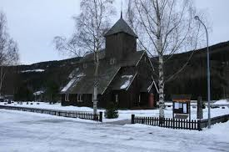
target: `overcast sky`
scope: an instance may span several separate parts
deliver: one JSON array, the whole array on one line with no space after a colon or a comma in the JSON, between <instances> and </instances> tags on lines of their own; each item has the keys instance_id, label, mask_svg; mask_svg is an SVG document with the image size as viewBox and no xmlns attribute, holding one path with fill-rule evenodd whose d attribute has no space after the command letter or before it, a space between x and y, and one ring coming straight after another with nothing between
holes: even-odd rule
<instances>
[{"instance_id":1,"label":"overcast sky","mask_svg":"<svg viewBox=\"0 0 229 152\"><path fill-rule=\"evenodd\" d=\"M74 23L71 17L79 13L79 0L0 0L0 10L4 12L7 17L9 33L14 40L18 42L20 51L20 62L23 64L29 64L43 61L56 60L62 59L67 57L60 54L56 51L52 42L53 38L58 35L67 37L71 35L74 27ZM207 12L209 22L210 22L212 29L210 32L210 44L214 44L225 41L229 41L229 10L228 8L229 4L229 0L196 0L196 5L198 9L202 10ZM119 10L120 8L120 0L117 0L116 5ZM118 15L116 19L115 17L113 23L118 19Z\"/></svg>"}]
</instances>

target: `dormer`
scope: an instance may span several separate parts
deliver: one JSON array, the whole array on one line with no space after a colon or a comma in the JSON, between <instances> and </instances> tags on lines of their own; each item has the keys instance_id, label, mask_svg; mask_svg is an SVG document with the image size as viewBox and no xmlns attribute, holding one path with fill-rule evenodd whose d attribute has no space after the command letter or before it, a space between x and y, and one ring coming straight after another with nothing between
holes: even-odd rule
<instances>
[{"instance_id":1,"label":"dormer","mask_svg":"<svg viewBox=\"0 0 229 152\"><path fill-rule=\"evenodd\" d=\"M138 37L125 21L122 17L122 14L121 17L114 25L105 35L106 43L106 52L105 57L108 58L115 58L116 60L120 60L125 58L128 54L136 52L136 40Z\"/></svg>"}]
</instances>

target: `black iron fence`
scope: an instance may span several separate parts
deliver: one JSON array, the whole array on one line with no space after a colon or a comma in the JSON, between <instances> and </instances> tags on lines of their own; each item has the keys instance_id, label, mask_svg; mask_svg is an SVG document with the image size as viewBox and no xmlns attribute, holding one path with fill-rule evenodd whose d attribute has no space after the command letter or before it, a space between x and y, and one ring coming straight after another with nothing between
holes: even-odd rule
<instances>
[{"instance_id":1,"label":"black iron fence","mask_svg":"<svg viewBox=\"0 0 229 152\"><path fill-rule=\"evenodd\" d=\"M103 113L101 112L99 112L99 115L94 115L93 113L85 112L68 111L58 110L44 109L34 108L22 107L10 106L6 106L0 105L0 109L13 110L23 111L30 112L45 114L60 116L65 117L74 118L78 118L82 119L98 121L102 122L103 117Z\"/></svg>"},{"instance_id":2,"label":"black iron fence","mask_svg":"<svg viewBox=\"0 0 229 152\"><path fill-rule=\"evenodd\" d=\"M131 118L131 123L133 124L137 123L139 124L143 124L162 127L168 128L179 129L200 130L199 131L201 130L206 127L207 127L208 123L208 119L196 120L179 119L165 118L161 119L156 117L137 117L134 115L132 115ZM212 118L211 119L211 124L221 123L225 122L229 120L229 115L222 115L224 116L220 116Z\"/></svg>"}]
</instances>

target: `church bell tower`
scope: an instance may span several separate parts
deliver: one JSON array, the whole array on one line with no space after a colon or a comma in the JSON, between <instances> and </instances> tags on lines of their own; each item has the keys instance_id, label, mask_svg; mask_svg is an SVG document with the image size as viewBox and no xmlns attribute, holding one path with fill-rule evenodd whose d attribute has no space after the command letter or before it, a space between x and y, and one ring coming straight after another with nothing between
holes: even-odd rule
<instances>
[{"instance_id":1,"label":"church bell tower","mask_svg":"<svg viewBox=\"0 0 229 152\"><path fill-rule=\"evenodd\" d=\"M120 18L109 31L105 34L106 44L105 43L106 48L105 57L108 58L115 58L116 60L120 60L125 59L125 58L128 54L136 52L136 41L138 37L125 21L122 17L122 13Z\"/></svg>"}]
</instances>

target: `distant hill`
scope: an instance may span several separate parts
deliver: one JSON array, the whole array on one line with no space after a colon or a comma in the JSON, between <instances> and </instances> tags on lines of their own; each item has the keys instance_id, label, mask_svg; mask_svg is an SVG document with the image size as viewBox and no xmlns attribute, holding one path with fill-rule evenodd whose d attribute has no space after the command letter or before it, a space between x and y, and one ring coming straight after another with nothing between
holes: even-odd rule
<instances>
[{"instance_id":1,"label":"distant hill","mask_svg":"<svg viewBox=\"0 0 229 152\"><path fill-rule=\"evenodd\" d=\"M80 58L65 59L67 60L54 61L42 62L29 65L21 65L10 67L10 71L7 75L7 78L4 84L3 91L4 94L14 94L16 99L21 100L32 100L33 98L32 93L38 91L43 90L43 91L58 88L56 92L60 90L68 81L69 74L73 71L73 69L79 66L81 64L79 62ZM183 64L187 61L191 54L193 55L190 61L187 65L181 72L168 82L165 85L165 92L167 100L169 100L172 94L191 94L193 99L195 99L199 96L202 96L205 100L206 96L207 87L206 72L206 49L204 48L199 50L182 53L174 55L169 61L165 63L165 73L166 79L168 78L181 68ZM210 47L211 57L211 85L212 97L213 99L228 98L229 96L229 42L225 42L214 45ZM156 62L157 58L151 58L152 62L155 68L155 73L154 77L157 82L157 68L158 66ZM169 57L165 56L165 60Z\"/></svg>"},{"instance_id":2,"label":"distant hill","mask_svg":"<svg viewBox=\"0 0 229 152\"><path fill-rule=\"evenodd\" d=\"M78 58L74 58L57 61L54 61L42 62L29 65L20 65L12 67L9 68L13 69L7 74L7 78L6 82L4 86L4 94L14 94L18 100L28 100L28 99L32 100L33 98L32 93L36 92L37 91L43 90L45 91L49 85L54 85L59 87L57 88L62 88L67 82L68 77L72 70L78 66L79 65L78 61L80 60L79 56Z\"/></svg>"},{"instance_id":3,"label":"distant hill","mask_svg":"<svg viewBox=\"0 0 229 152\"><path fill-rule=\"evenodd\" d=\"M165 85L165 89L166 99L170 100L172 94L191 94L193 99L197 99L198 96L202 96L205 100L207 96L207 78L206 74L207 70L206 62L207 64L206 48L197 50L178 54L174 55L169 61L165 63L165 75L167 79L176 72L181 69L183 65L187 62L190 56L192 55L192 57L185 68L181 72L168 82ZM229 98L229 42L223 42L210 47L210 56L211 78L211 95L212 99ZM152 61L156 64L154 61L156 59L152 59ZM165 57L165 59L169 57Z\"/></svg>"}]
</instances>

